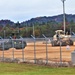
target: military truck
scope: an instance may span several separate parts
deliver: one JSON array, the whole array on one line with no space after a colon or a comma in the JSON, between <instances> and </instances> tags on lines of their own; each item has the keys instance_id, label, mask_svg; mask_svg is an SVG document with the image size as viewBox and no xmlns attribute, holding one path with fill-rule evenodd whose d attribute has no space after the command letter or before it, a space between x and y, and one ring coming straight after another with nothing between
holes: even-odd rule
<instances>
[{"instance_id":1,"label":"military truck","mask_svg":"<svg viewBox=\"0 0 75 75\"><path fill-rule=\"evenodd\" d=\"M17 38L14 38L14 34L13 36L9 36L11 37L7 39L0 39L0 50L8 50L10 48L23 49L27 46L27 44L25 40L21 37Z\"/></svg>"},{"instance_id":2,"label":"military truck","mask_svg":"<svg viewBox=\"0 0 75 75\"><path fill-rule=\"evenodd\" d=\"M23 49L25 48L27 44L25 43L27 42L21 39L3 39L1 40L0 41L0 50L8 50L10 48Z\"/></svg>"},{"instance_id":3,"label":"military truck","mask_svg":"<svg viewBox=\"0 0 75 75\"><path fill-rule=\"evenodd\" d=\"M71 35L68 35L68 33L65 34L63 30L56 30L55 33L56 33L53 37L53 39L51 43L52 43L52 46L60 46L61 43L61 46L72 45L73 45L73 42L71 38Z\"/></svg>"}]
</instances>

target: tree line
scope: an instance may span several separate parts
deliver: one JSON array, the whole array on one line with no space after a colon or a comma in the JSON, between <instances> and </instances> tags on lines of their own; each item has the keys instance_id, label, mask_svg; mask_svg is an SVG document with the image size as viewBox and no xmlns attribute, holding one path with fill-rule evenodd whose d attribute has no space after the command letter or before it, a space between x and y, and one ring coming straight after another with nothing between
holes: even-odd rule
<instances>
[{"instance_id":1,"label":"tree line","mask_svg":"<svg viewBox=\"0 0 75 75\"><path fill-rule=\"evenodd\" d=\"M63 29L63 23L59 23L50 21L48 22L40 24L38 23L33 24L30 26L25 25L22 27L21 27L19 22L18 22L13 26L15 27L13 27L9 25L3 26L5 27L0 28L0 37L1 35L4 39L4 37L7 38L10 36L13 36L13 32L15 37L16 36L17 38L17 36L21 36L25 38L26 36L27 38L31 37L31 35L35 36L36 38L40 37L44 37L41 35L43 34L48 37L52 37L55 33L55 31L59 29ZM69 22L66 22L66 28L67 30L71 30L71 31L75 32L75 22L73 20Z\"/></svg>"}]
</instances>

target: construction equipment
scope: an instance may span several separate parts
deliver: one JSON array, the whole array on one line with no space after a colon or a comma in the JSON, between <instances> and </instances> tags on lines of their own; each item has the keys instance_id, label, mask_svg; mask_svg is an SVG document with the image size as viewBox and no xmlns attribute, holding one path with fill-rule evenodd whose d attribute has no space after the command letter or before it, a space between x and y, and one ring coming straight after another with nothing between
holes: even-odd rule
<instances>
[{"instance_id":1,"label":"construction equipment","mask_svg":"<svg viewBox=\"0 0 75 75\"><path fill-rule=\"evenodd\" d=\"M52 43L52 46L61 46L59 45L64 46L69 45L73 45L73 42L71 38L71 35L68 34L68 32L66 32L66 35L63 30L58 30L54 31L57 33L53 36L53 39L51 43Z\"/></svg>"}]
</instances>

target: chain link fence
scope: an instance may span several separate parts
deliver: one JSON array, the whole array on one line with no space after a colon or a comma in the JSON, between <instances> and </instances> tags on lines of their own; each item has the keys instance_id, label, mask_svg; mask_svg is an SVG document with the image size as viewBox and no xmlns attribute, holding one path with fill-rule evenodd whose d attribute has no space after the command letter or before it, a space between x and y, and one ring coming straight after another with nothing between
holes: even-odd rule
<instances>
[{"instance_id":1,"label":"chain link fence","mask_svg":"<svg viewBox=\"0 0 75 75\"><path fill-rule=\"evenodd\" d=\"M32 35L32 39L27 40L29 39L22 39L19 41L18 39L12 40L12 43L10 44L9 42L9 47L11 44L12 47L8 49L5 49L5 47L8 47L8 43L5 44L5 42L0 41L0 61L7 62L28 62L42 64L58 65L64 64L65 65L67 64L68 66L67 62L71 62L71 52L74 50L73 47L70 47L70 50L68 50L67 51L66 46L61 46L61 50L60 51L60 46L52 47L51 42L52 39L51 38L47 38L44 34L43 37L45 38L36 38L33 36ZM23 43L23 41L27 42L27 47L26 44ZM18 48L15 47L19 46L18 47Z\"/></svg>"}]
</instances>

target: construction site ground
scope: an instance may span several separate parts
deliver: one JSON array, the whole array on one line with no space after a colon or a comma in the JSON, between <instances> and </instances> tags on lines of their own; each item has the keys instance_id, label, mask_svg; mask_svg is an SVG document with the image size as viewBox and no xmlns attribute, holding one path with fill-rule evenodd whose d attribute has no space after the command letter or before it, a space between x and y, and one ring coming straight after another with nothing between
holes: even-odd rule
<instances>
[{"instance_id":1,"label":"construction site ground","mask_svg":"<svg viewBox=\"0 0 75 75\"><path fill-rule=\"evenodd\" d=\"M14 56L14 58L23 58L29 60L34 60L35 56L37 60L38 59L45 60L48 58L49 61L60 61L60 55L63 62L70 61L71 61L71 55L75 48L75 42L74 45L69 47L69 49L67 49L67 46L61 46L61 51L60 50L60 46L52 47L52 45L51 44L47 44L39 41L35 43L33 42L27 43L27 46L23 49L16 49L12 48L8 50L3 50L5 51L0 50L0 57L4 57L2 56L9 58L13 58L13 54ZM60 53L60 51L61 52L61 56ZM35 49L35 53L34 51Z\"/></svg>"}]
</instances>

